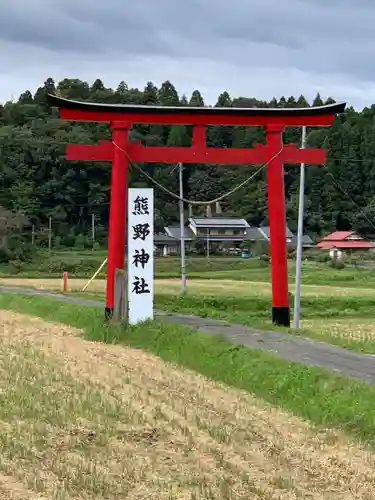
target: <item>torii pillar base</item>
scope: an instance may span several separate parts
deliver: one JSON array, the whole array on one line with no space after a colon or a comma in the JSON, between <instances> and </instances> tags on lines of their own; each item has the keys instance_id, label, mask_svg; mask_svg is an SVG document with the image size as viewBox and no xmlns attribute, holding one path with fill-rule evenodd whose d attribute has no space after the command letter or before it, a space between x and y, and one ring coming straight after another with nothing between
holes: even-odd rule
<instances>
[{"instance_id":1,"label":"torii pillar base","mask_svg":"<svg viewBox=\"0 0 375 500\"><path fill-rule=\"evenodd\" d=\"M289 328L291 323L290 307L278 307L272 306L272 322L276 325L283 326Z\"/></svg>"}]
</instances>

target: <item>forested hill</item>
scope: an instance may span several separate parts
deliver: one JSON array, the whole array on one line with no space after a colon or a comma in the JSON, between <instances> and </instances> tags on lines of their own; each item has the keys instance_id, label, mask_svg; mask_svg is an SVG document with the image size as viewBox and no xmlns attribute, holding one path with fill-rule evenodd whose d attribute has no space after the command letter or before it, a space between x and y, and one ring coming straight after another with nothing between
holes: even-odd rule
<instances>
[{"instance_id":1,"label":"forested hill","mask_svg":"<svg viewBox=\"0 0 375 500\"><path fill-rule=\"evenodd\" d=\"M143 90L129 88L125 82L121 82L115 90L108 88L98 78L92 85L77 79L66 79L57 84L50 78L36 92L26 91L14 102L9 102L0 107L0 206L22 213L35 227L45 227L51 215L54 226L54 234L64 238L67 233L84 233L89 231L92 213L95 217L97 234L107 232L110 175L109 164L71 162L65 161L65 147L67 143L87 143L110 138L109 126L59 121L47 103L46 94L56 92L63 97L94 102L204 106L204 101L198 89L190 96L179 95L177 89L168 80L159 89L150 81ZM371 222L375 220L375 106L357 113L352 107L338 118L331 129L308 130L308 143L310 147L326 145L328 149L328 161L326 167L307 167L305 224L307 232L314 235L324 233L330 230L354 228L369 236L375 236ZM185 197L194 200L208 200L220 196L248 177L255 169L251 166L206 166L188 166L184 171ZM252 224L258 224L268 218L264 174L259 174L252 182L223 202L223 209L244 217ZM254 127L211 127L208 131L208 142L210 146L232 147L250 147L256 142L264 142L264 131ZM190 145L191 131L188 127L148 126L135 127L132 135L150 145ZM218 98L216 106L252 107L257 106L309 106L303 96L262 102L254 98L232 98L224 91ZM296 228L299 167L286 167L285 177L288 221L292 230ZM177 202L158 188L156 198L159 225L178 220ZM171 191L178 192L178 172L174 166L160 165L148 165L146 171ZM130 173L131 186L151 184L134 168ZM300 129L287 129L284 142L300 142ZM325 104L318 94L312 105Z\"/></svg>"}]
</instances>

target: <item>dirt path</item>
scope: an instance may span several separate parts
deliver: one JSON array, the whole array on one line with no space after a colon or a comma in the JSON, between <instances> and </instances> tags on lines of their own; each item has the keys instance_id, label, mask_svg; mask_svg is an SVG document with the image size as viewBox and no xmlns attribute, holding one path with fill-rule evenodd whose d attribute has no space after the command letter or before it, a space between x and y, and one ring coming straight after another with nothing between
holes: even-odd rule
<instances>
[{"instance_id":1,"label":"dirt path","mask_svg":"<svg viewBox=\"0 0 375 500\"><path fill-rule=\"evenodd\" d=\"M356 353L337 346L300 337L296 337L279 332L271 332L255 330L246 326L231 324L223 321L179 314L170 314L156 311L156 315L165 321L175 323L194 328L205 334L223 335L232 342L238 344L275 353L289 360L308 365L319 366L344 375L350 377L359 379L375 385L375 355ZM89 300L83 298L71 297L42 290L28 289L22 289L22 293L33 295L42 295L57 300L98 307L104 307L104 302ZM11 293L20 293L20 289L16 287L0 287L0 292Z\"/></svg>"},{"instance_id":2,"label":"dirt path","mask_svg":"<svg viewBox=\"0 0 375 500\"><path fill-rule=\"evenodd\" d=\"M0 497L20 499L100 500L104 498L128 498L134 500L208 500L214 498L220 500L288 500L304 498L314 500L371 500L375 488L375 455L339 432L318 430L303 420L262 402L247 393L214 382L187 370L180 369L144 352L124 347L84 341L79 336L81 332L66 325L48 323L39 319L7 311L0 311L0 386L2 401L0 416L2 443L0 466Z\"/></svg>"}]
</instances>

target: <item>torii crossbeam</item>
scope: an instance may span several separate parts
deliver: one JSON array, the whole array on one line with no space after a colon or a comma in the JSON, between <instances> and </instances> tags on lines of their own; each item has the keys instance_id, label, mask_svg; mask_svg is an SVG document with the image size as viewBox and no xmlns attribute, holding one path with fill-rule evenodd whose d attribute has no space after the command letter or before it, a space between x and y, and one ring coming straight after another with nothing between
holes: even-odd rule
<instances>
[{"instance_id":1,"label":"torii crossbeam","mask_svg":"<svg viewBox=\"0 0 375 500\"><path fill-rule=\"evenodd\" d=\"M113 130L112 141L102 141L97 145L67 145L67 160L107 161L112 163L106 304L106 317L111 317L114 305L114 284L115 270L124 268L129 157L134 162L149 163L154 162L177 163L252 164L268 164L268 197L270 232L272 283L272 319L274 323L290 327L290 311L288 287L284 177L283 164L324 164L326 157L325 149L300 149L293 145L283 145L283 130L288 126L326 127L332 125L336 114L343 112L347 104L343 103L309 108L240 108L176 107L98 104L68 100L54 95L48 95L49 104L60 109L60 118L67 120L99 122L109 122ZM137 123L160 124L184 124L193 126L192 147L148 147L136 142L129 141L129 132L132 125ZM211 148L206 145L206 129L207 125L265 126L267 145L256 145L253 149L239 148Z\"/></svg>"}]
</instances>

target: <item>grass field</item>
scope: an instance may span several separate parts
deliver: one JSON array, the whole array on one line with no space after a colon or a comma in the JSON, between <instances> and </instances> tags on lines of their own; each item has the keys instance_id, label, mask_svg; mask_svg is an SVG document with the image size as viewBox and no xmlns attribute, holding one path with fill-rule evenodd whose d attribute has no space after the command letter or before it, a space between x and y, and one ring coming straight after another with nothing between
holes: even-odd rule
<instances>
[{"instance_id":1,"label":"grass field","mask_svg":"<svg viewBox=\"0 0 375 500\"><path fill-rule=\"evenodd\" d=\"M375 455L368 445L375 446L375 388L317 369L286 362L270 354L234 346L216 337L205 337L183 327L156 323L128 329L104 326L101 319L102 311L88 307L81 308L39 297L0 295L0 334L1 406L0 498L58 500L76 499L97 500L107 498L190 500L284 499L301 498L348 500L373 498ZM108 341L109 345L84 339ZM193 373L190 368L210 378ZM112 344L127 343L127 347Z\"/></svg>"},{"instance_id":2,"label":"grass field","mask_svg":"<svg viewBox=\"0 0 375 500\"><path fill-rule=\"evenodd\" d=\"M3 375L0 384L0 499L65 500L69 499L100 500L105 498L210 500L311 498L318 499L372 499L375 488L375 388L322 370L285 361L269 353L233 345L218 337L204 336L190 329L158 321L128 329L104 325L102 309L57 302L47 298L0 294L0 368ZM266 329L274 328L270 321L271 293L269 265L259 260L194 258L188 261L188 295L180 297L179 259L161 258L156 260L156 307L160 310L206 316ZM303 269L302 330L291 334L299 334L341 345L354 350L375 353L375 271L347 267L339 272L324 264L306 262ZM104 301L105 280L95 280L84 294L80 291L103 255L87 252L68 256L62 252L47 257L32 268L1 273L0 283L60 291L62 270L70 270L70 293ZM290 262L289 277L293 293L294 265Z\"/></svg>"},{"instance_id":3,"label":"grass field","mask_svg":"<svg viewBox=\"0 0 375 500\"><path fill-rule=\"evenodd\" d=\"M32 262L4 264L0 264L0 276L37 278L60 277L66 270L73 278L90 278L106 258L106 252L79 251L64 251L58 252L54 251L51 255L47 252L40 253ZM213 257L208 259L204 257L188 257L186 265L188 276L195 279L213 279L226 280L270 282L270 265L258 259L243 259L227 257ZM359 287L368 288L375 285L375 272L364 269L353 268L348 266L340 271L331 269L328 264L309 262L304 262L303 283L311 285L325 285ZM180 259L175 257L157 257L155 261L155 276L161 279L178 278L180 274ZM294 284L295 274L295 262L289 261L289 281ZM100 277L105 277L105 268Z\"/></svg>"},{"instance_id":4,"label":"grass field","mask_svg":"<svg viewBox=\"0 0 375 500\"><path fill-rule=\"evenodd\" d=\"M353 350L371 353L375 353L375 289L361 286L304 285L302 289L302 314L301 329L298 333L313 338L340 345ZM165 311L192 314L220 319L264 329L275 329L270 320L271 294L271 284L266 282L245 282L225 280L194 279L188 282L188 296L180 297L180 283L178 279L157 279L156 284L156 307ZM61 290L61 279L51 278L52 279L9 278L0 280L0 284L20 285L57 291ZM99 279L93 282L85 293L77 293L84 297L104 300L105 280ZM80 292L87 280L83 279L70 279L70 292ZM352 271L356 272L371 274L371 271Z\"/></svg>"},{"instance_id":5,"label":"grass field","mask_svg":"<svg viewBox=\"0 0 375 500\"><path fill-rule=\"evenodd\" d=\"M179 258L169 257L156 259L156 306L165 311L180 312L222 319L264 329L273 329L270 319L271 296L270 265L259 259L246 259L215 257L208 259L204 257L187 258L188 282L188 297L180 298L179 268L180 264ZM334 270L327 263L303 262L302 312L301 331L303 335L341 345L354 350L375 353L375 271L346 266L343 270ZM0 283L21 285L60 291L62 271L71 269L70 290L78 293L86 283L88 278L105 258L105 252L92 252L88 251L72 252L60 251L52 254L44 253L31 265L18 274L5 277L5 273ZM104 299L105 283L105 272L89 286L86 296ZM289 262L290 291L294 293L295 263Z\"/></svg>"},{"instance_id":6,"label":"grass field","mask_svg":"<svg viewBox=\"0 0 375 500\"><path fill-rule=\"evenodd\" d=\"M249 297L256 296L271 296L271 283L258 281L240 281L225 279L193 279L188 281L188 293L194 295L243 296ZM375 298L375 288L369 288L361 287L360 291L355 287L349 287L326 285L303 285L302 290L303 296L314 297L353 297L361 295L372 296ZM32 287L57 291L62 289L62 278L39 278L9 277L7 278L0 278L0 284ZM157 293L176 295L181 294L181 281L177 278L172 278L168 279L155 279L155 285ZM94 293L105 294L106 280L102 278L98 278L93 281L86 290L90 293ZM81 291L87 283L88 279L72 278L69 281L69 289L72 291ZM292 283L289 290L294 293L294 286Z\"/></svg>"},{"instance_id":7,"label":"grass field","mask_svg":"<svg viewBox=\"0 0 375 500\"><path fill-rule=\"evenodd\" d=\"M106 257L106 252L100 252L84 251L78 252L72 251L54 252L50 254L46 251L40 253L30 262L16 262L8 264L0 264L0 274L4 276L10 276L17 275L25 277L37 277L60 276L65 270L73 276L77 278L82 277L90 277L100 266ZM264 269L267 270L268 266L258 260L245 260L237 258L225 257L215 257L208 259L204 257L187 257L186 263L188 272L196 277L203 273L225 269L229 271L232 270L252 269L257 268L263 264ZM175 257L156 257L156 274L161 277L178 277L180 270L180 260ZM105 275L105 269L102 274Z\"/></svg>"}]
</instances>

